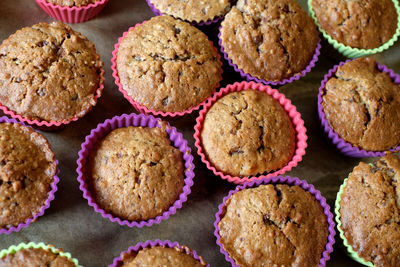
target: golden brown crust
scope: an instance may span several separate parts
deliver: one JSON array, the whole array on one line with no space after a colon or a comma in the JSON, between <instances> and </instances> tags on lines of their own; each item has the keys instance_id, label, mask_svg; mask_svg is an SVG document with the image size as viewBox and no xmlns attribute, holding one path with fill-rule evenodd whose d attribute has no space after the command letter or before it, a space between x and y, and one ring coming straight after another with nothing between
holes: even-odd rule
<instances>
[{"instance_id":1,"label":"golden brown crust","mask_svg":"<svg viewBox=\"0 0 400 267\"><path fill-rule=\"evenodd\" d=\"M131 126L114 130L98 143L90 153L88 161L88 184L93 197L98 205L105 210L121 218L134 221L145 220L161 215L165 211L178 199L183 190L184 182L184 169L182 153L179 149L173 147L166 131L159 128L137 127Z\"/></svg>"},{"instance_id":2,"label":"golden brown crust","mask_svg":"<svg viewBox=\"0 0 400 267\"><path fill-rule=\"evenodd\" d=\"M314 11L320 25L332 38L345 45L356 48L367 49L371 49L376 48L387 42L394 35L397 28L397 24L398 20L396 10L392 0L354 0L350 1L346 0L312 0L312 6Z\"/></svg>"},{"instance_id":3,"label":"golden brown crust","mask_svg":"<svg viewBox=\"0 0 400 267\"><path fill-rule=\"evenodd\" d=\"M264 80L275 81L281 81L286 78L293 76L302 71L309 63L314 55L318 40L318 33L315 25L313 21L295 0L239 0L236 6L226 15L221 28L221 39L224 50L232 61L235 64L246 73Z\"/></svg>"},{"instance_id":4,"label":"golden brown crust","mask_svg":"<svg viewBox=\"0 0 400 267\"><path fill-rule=\"evenodd\" d=\"M0 259L0 267L16 267L39 266L64 267L75 267L75 264L66 257L55 254L50 251L46 250L33 248L23 249L18 251L14 254L9 254L4 257Z\"/></svg>"},{"instance_id":5,"label":"golden brown crust","mask_svg":"<svg viewBox=\"0 0 400 267\"><path fill-rule=\"evenodd\" d=\"M392 81L391 77L386 73L381 72L377 69L376 62L373 58L362 58L349 62L338 68L336 73L326 84L322 103L325 114L328 121L333 130L342 138L353 145L366 150L379 151L388 150L396 146L400 143L400 87Z\"/></svg>"},{"instance_id":6,"label":"golden brown crust","mask_svg":"<svg viewBox=\"0 0 400 267\"><path fill-rule=\"evenodd\" d=\"M327 242L329 233L327 219L319 202L308 192L297 186L281 185L273 185L269 184L242 190L234 194L227 202L223 216L219 224L220 241L225 249L238 265L245 267L272 266L317 266L321 258Z\"/></svg>"},{"instance_id":7,"label":"golden brown crust","mask_svg":"<svg viewBox=\"0 0 400 267\"><path fill-rule=\"evenodd\" d=\"M150 109L167 112L180 112L196 106L215 91L216 87L221 79L222 70L216 51L204 33L187 23L168 16L157 16L130 31L121 42L116 59L118 73L123 87L134 100Z\"/></svg>"},{"instance_id":8,"label":"golden brown crust","mask_svg":"<svg viewBox=\"0 0 400 267\"><path fill-rule=\"evenodd\" d=\"M12 124L8 123L0 123L0 228L15 226L23 222L37 214L45 203L54 180L53 177L56 173L56 165L54 155L47 140L40 134L34 131L30 128L16 123Z\"/></svg>"},{"instance_id":9,"label":"golden brown crust","mask_svg":"<svg viewBox=\"0 0 400 267\"><path fill-rule=\"evenodd\" d=\"M400 171L400 159L392 153L380 159L375 164L367 164L362 162L356 167L350 175L344 188L340 203L340 210L342 226L346 239L359 256L363 258L367 261L372 261L375 266L397 266L400 261Z\"/></svg>"},{"instance_id":10,"label":"golden brown crust","mask_svg":"<svg viewBox=\"0 0 400 267\"><path fill-rule=\"evenodd\" d=\"M166 266L183 267L199 267L206 266L206 264L201 257L201 261L196 260L193 256L187 253L183 250L179 248L175 247L174 248L155 246L157 247L146 248L142 249L138 252L132 253L125 253L123 256L123 264L119 267L162 267Z\"/></svg>"},{"instance_id":11,"label":"golden brown crust","mask_svg":"<svg viewBox=\"0 0 400 267\"><path fill-rule=\"evenodd\" d=\"M278 102L266 93L255 90L244 91L231 93L216 101L206 114L201 135L202 145L206 155L215 168L225 173L236 176L247 176L265 173L281 168L289 162L294 152L295 146L295 132L291 121L287 113Z\"/></svg>"},{"instance_id":12,"label":"golden brown crust","mask_svg":"<svg viewBox=\"0 0 400 267\"><path fill-rule=\"evenodd\" d=\"M55 4L55 5L72 7L74 6L79 7L86 6L92 3L94 4L95 3L100 1L102 0L46 0L47 2Z\"/></svg>"},{"instance_id":13,"label":"golden brown crust","mask_svg":"<svg viewBox=\"0 0 400 267\"><path fill-rule=\"evenodd\" d=\"M230 0L205 0L201 1L195 0L149 0L161 13L185 20L198 22L210 20L218 16L225 15L229 10L231 5Z\"/></svg>"},{"instance_id":14,"label":"golden brown crust","mask_svg":"<svg viewBox=\"0 0 400 267\"><path fill-rule=\"evenodd\" d=\"M96 91L100 85L100 73L103 64L96 52L94 45L86 37L60 22L54 22L50 24L42 23L23 28L12 35L0 45L0 102L11 110L29 119L36 119L48 121L61 121L83 116L95 104L94 97Z\"/></svg>"}]
</instances>

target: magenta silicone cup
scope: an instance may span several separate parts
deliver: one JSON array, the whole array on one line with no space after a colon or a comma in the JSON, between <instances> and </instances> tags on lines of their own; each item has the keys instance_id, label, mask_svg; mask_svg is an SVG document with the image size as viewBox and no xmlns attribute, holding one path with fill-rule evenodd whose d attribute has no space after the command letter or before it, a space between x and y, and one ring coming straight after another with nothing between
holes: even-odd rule
<instances>
[{"instance_id":1,"label":"magenta silicone cup","mask_svg":"<svg viewBox=\"0 0 400 267\"><path fill-rule=\"evenodd\" d=\"M246 79L248 81L253 81L258 83L262 83L268 85L275 86L282 85L293 82L293 81L298 80L302 77L304 77L315 65L318 60L320 54L321 44L321 40L319 39L313 56L309 64L300 72L289 78L286 78L281 81L269 81L262 79L260 79L247 73L246 73L235 64L233 62L229 57L227 53L226 53L222 44L221 35L221 26L220 28L218 38L219 39L218 43L220 47L220 51L222 52L223 56L230 66L234 68L234 70L240 74L242 78Z\"/></svg>"},{"instance_id":2,"label":"magenta silicone cup","mask_svg":"<svg viewBox=\"0 0 400 267\"><path fill-rule=\"evenodd\" d=\"M172 206L161 215L145 221L131 221L119 218L110 213L108 213L98 206L98 205L92 197L86 182L85 169L88 155L95 144L102 139L113 130L118 128L132 126L138 126L154 128L156 127L161 128L161 120L150 115L138 114L131 114L129 115L125 114L120 116L116 116L101 123L87 136L79 152L79 157L77 161L78 166L77 170L78 176L78 180L80 184L80 189L83 193L83 197L88 200L88 204L93 207L96 212L100 213L103 218L106 218L121 225L126 225L129 227L137 227L150 226L154 224L158 224L163 220L168 219L170 215L175 214L177 209L181 208L183 203L187 200L187 196L191 193L191 187L193 184L194 171L193 157L191 154L191 150L183 136L173 127L168 124L166 130L173 145L181 151L183 155L185 170L185 175L183 191L182 192Z\"/></svg>"},{"instance_id":3,"label":"magenta silicone cup","mask_svg":"<svg viewBox=\"0 0 400 267\"><path fill-rule=\"evenodd\" d=\"M206 21L199 21L201 22L193 21L188 21L191 25L196 26L207 26L218 23L220 21L224 18L224 15L220 16L218 16ZM146 0L147 3L150 8L155 16L165 15L152 4L150 0ZM180 18L175 18L178 19Z\"/></svg>"},{"instance_id":4,"label":"magenta silicone cup","mask_svg":"<svg viewBox=\"0 0 400 267\"><path fill-rule=\"evenodd\" d=\"M36 2L47 14L56 19L68 23L78 23L86 21L91 19L97 15L105 6L109 0L100 0L95 3L90 3L89 5L80 7L75 6L71 7L67 6L62 6L47 2L46 0L36 0Z\"/></svg>"},{"instance_id":5,"label":"magenta silicone cup","mask_svg":"<svg viewBox=\"0 0 400 267\"><path fill-rule=\"evenodd\" d=\"M147 248L159 246L172 248L177 247L193 257L193 258L197 260L201 263L208 267L210 266L209 264L205 265L204 259L196 253L196 251L190 249L184 246L182 246L177 242L173 242L169 240L163 241L162 241L158 239L154 241L148 240L143 243L138 243L134 246L129 247L126 251L122 252L119 257L115 258L114 257L113 263L108 266L109 267L117 267L121 266L122 262L122 258L125 253L128 253L137 252L145 248Z\"/></svg>"},{"instance_id":6,"label":"magenta silicone cup","mask_svg":"<svg viewBox=\"0 0 400 267\"><path fill-rule=\"evenodd\" d=\"M21 223L16 226L13 226L9 228L0 228L0 234L7 234L7 235L13 232L17 232L24 228L28 227L32 222L36 221L38 217L43 215L46 209L50 208L50 203L55 197L55 193L58 189L57 185L59 181L58 173L59 173L58 165L58 161L56 160L55 159L56 165L56 173L53 177L53 183L51 184L51 188L48 194L48 198L46 200L44 204L40 209L38 213L34 214L32 218L28 218L25 222ZM24 126L26 126L26 125L14 119L10 119L4 116L0 118L0 123L18 123Z\"/></svg>"},{"instance_id":7,"label":"magenta silicone cup","mask_svg":"<svg viewBox=\"0 0 400 267\"><path fill-rule=\"evenodd\" d=\"M194 137L198 155L201 157L202 162L206 164L207 168L212 171L217 176L219 176L223 179L236 184L241 184L255 180L259 180L273 176L281 175L288 171L289 171L299 163L304 155L307 144L306 128L304 127L304 123L299 112L297 112L296 107L292 105L290 100L286 99L284 95L280 93L275 89L272 89L270 86L252 82L243 82L239 83L237 82L226 86L228 87L222 89L207 100L196 121ZM266 174L246 177L239 177L226 174L216 169L213 165L207 158L204 152L200 135L202 130L205 117L212 105L220 98L232 92L237 92L243 90L257 90L266 93L278 101L287 113L293 124L295 130L296 140L295 152L292 158L284 167Z\"/></svg>"},{"instance_id":8,"label":"magenta silicone cup","mask_svg":"<svg viewBox=\"0 0 400 267\"><path fill-rule=\"evenodd\" d=\"M359 148L347 142L342 138L333 130L328 121L324 112L322 101L323 101L322 96L325 91L325 86L328 81L336 72L339 67L353 60L348 60L339 63L329 70L328 74L325 75L322 81L319 89L318 100L318 113L321 123L323 129L329 138L339 151L347 156L360 158L365 157L381 157L385 156L386 152L384 151L367 151ZM377 67L379 71L387 73L392 79L396 84L400 85L400 76L386 66L381 64L377 63ZM400 151L400 145L390 150L391 151Z\"/></svg>"},{"instance_id":9,"label":"magenta silicone cup","mask_svg":"<svg viewBox=\"0 0 400 267\"><path fill-rule=\"evenodd\" d=\"M223 210L226 205L227 200L234 194L241 190L248 188L256 187L262 184L285 184L294 186L298 186L302 188L306 191L313 195L315 198L321 205L327 218L328 226L329 233L327 243L325 247L325 251L322 253L320 261L318 266L322 267L326 265L326 262L330 259L330 255L333 251L333 246L335 242L335 224L333 220L333 215L330 210L330 206L326 202L326 200L321 194L312 184L308 184L307 182L296 177L282 176L276 176L268 179L264 179L250 182L240 186L237 186L235 190L231 190L228 195L229 196L224 197L223 202L219 205L218 210L216 214L216 220L214 224L215 229L214 234L218 240L216 242L220 248L220 252L225 256L226 261L230 262L234 267L240 267L229 255L229 254L224 248L220 241L219 228L218 224L219 224Z\"/></svg>"},{"instance_id":10,"label":"magenta silicone cup","mask_svg":"<svg viewBox=\"0 0 400 267\"><path fill-rule=\"evenodd\" d=\"M118 87L119 90L123 95L131 104L138 112L146 114L151 114L155 116L170 117L177 117L186 115L191 113L196 110L200 109L200 107L204 105L208 98L205 99L200 103L198 105L186 110L178 112L167 112L150 109L134 100L131 96L129 96L127 92L123 87L120 81L119 77L116 63L118 50L120 46L121 41L125 38L128 33L136 27L141 25L148 21L146 21L137 24L133 27L129 27L128 31L124 32L122 37L119 38L114 50L112 53L111 66L112 71L112 75L115 79L115 83ZM218 50L214 46L212 42L210 41L217 54L218 60L222 70L222 64ZM221 85L218 83L215 88L214 91ZM222 79L222 71L221 73L220 82Z\"/></svg>"}]
</instances>

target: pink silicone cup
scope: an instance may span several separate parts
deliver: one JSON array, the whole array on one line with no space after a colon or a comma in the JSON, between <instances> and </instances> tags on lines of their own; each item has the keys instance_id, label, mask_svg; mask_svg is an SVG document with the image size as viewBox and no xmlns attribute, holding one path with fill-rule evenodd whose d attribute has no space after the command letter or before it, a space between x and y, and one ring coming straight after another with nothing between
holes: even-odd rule
<instances>
[{"instance_id":1,"label":"pink silicone cup","mask_svg":"<svg viewBox=\"0 0 400 267\"><path fill-rule=\"evenodd\" d=\"M323 101L322 96L325 91L325 86L328 81L336 72L339 66L341 66L348 62L353 60L348 60L339 63L329 70L328 74L325 75L322 81L319 89L318 100L318 112L322 127L324 131L332 142L337 148L340 152L348 156L360 158L365 157L381 157L385 156L386 152L384 151L367 151L359 148L347 142L338 135L331 127L325 115L323 108L322 101ZM379 71L387 73L392 79L396 84L400 85L400 76L386 66L381 64L377 63L377 67ZM391 151L400 151L400 145L390 150Z\"/></svg>"},{"instance_id":2,"label":"pink silicone cup","mask_svg":"<svg viewBox=\"0 0 400 267\"><path fill-rule=\"evenodd\" d=\"M185 163L185 184L182 192L179 197L170 208L161 215L145 221L131 221L120 218L108 213L98 206L98 205L92 197L87 185L86 182L85 172L86 160L93 146L110 132L115 129L123 127L134 126L138 126L154 128L156 127L161 128L161 120L157 119L150 115L138 114L140 115L134 114L127 115L125 114L120 116L116 116L101 123L94 129L91 132L86 138L79 153L79 157L77 161L78 166L77 170L78 176L78 180L80 184L80 189L83 193L83 197L88 200L88 204L93 207L96 212L100 213L103 218L106 218L121 225L126 225L129 227L137 227L150 226L154 224L159 224L162 220L166 220L171 215L175 214L177 209L181 208L183 203L187 200L187 196L191 193L191 187L193 184L194 171L193 157L191 154L191 150L183 136L173 127L168 124L166 131L169 135L172 144L183 153L183 159Z\"/></svg>"},{"instance_id":3,"label":"pink silicone cup","mask_svg":"<svg viewBox=\"0 0 400 267\"><path fill-rule=\"evenodd\" d=\"M196 106L184 111L178 112L168 112L158 111L150 109L143 105L137 102L130 96L128 94L121 83L118 75L117 64L116 62L118 50L121 42L131 30L132 30L136 27L142 25L148 21L144 21L144 22L136 24L134 27L130 27L127 31L123 33L123 36L118 39L118 43L114 46L115 48L111 55L113 55L111 61L112 76L115 78L115 83L118 87L119 90L123 95L131 104L138 112L146 114L151 114L155 116L169 117L182 116L189 114L196 110L200 109L201 106L206 102L207 98L200 103ZM220 82L222 79L222 62L219 55L218 51L210 40L211 45L212 45L216 52L219 63L221 67L221 71ZM214 91L221 86L219 82L215 87Z\"/></svg>"},{"instance_id":4,"label":"pink silicone cup","mask_svg":"<svg viewBox=\"0 0 400 267\"><path fill-rule=\"evenodd\" d=\"M53 177L53 183L51 184L51 188L48 194L48 197L45 202L43 206L40 208L39 212L35 214L32 218L28 218L25 222L21 223L16 226L13 226L9 228L0 228L0 234L7 234L7 235L13 232L17 232L24 228L28 227L31 223L35 221L38 217L43 215L46 209L50 207L50 203L55 197L55 193L58 189L57 185L59 181L58 173L59 173L58 165L58 161L56 160L55 159L56 165L56 173ZM4 116L0 118L0 123L18 123L24 126L26 126L25 124L21 123L14 119L10 119Z\"/></svg>"},{"instance_id":5,"label":"pink silicone cup","mask_svg":"<svg viewBox=\"0 0 400 267\"><path fill-rule=\"evenodd\" d=\"M95 3L90 3L89 5L80 7L72 6L74 7L63 6L57 5L50 3L45 0L36 0L36 3L49 15L58 20L68 23L78 23L86 21L91 19L97 15L105 6L109 0L101 0Z\"/></svg>"},{"instance_id":6,"label":"pink silicone cup","mask_svg":"<svg viewBox=\"0 0 400 267\"><path fill-rule=\"evenodd\" d=\"M301 161L307 146L307 142L306 128L304 127L304 123L299 112L297 112L296 107L292 105L290 100L286 99L284 95L280 93L275 89L272 89L270 86L252 82L243 82L239 83L229 84L226 88L222 88L219 92L214 94L207 102L199 113L199 116L196 121L194 137L198 155L201 157L202 162L206 164L207 168L213 171L214 174L230 182L237 184L241 184L255 180L260 180L268 177L280 175L290 170L294 167ZM296 134L296 147L295 152L290 162L282 168L276 171L263 175L247 177L238 177L229 175L217 170L206 157L202 147L200 134L202 130L205 117L212 105L223 96L233 92L243 91L241 90L258 90L266 93L278 101L288 114L293 124Z\"/></svg>"},{"instance_id":7,"label":"pink silicone cup","mask_svg":"<svg viewBox=\"0 0 400 267\"><path fill-rule=\"evenodd\" d=\"M14 119L16 119L20 121L39 128L44 131L50 131L60 129L66 126L72 122L77 120L87 114L96 104L99 97L101 97L104 86L104 80L105 82L104 74L104 70L105 69L101 68L100 73L100 86L96 91L94 95L94 99L95 103L88 109L86 113L78 117L74 117L68 120L56 121L52 121L36 120L38 119L33 120L26 118L21 115L16 113L0 103L0 109L6 114L10 116Z\"/></svg>"},{"instance_id":8,"label":"pink silicone cup","mask_svg":"<svg viewBox=\"0 0 400 267\"><path fill-rule=\"evenodd\" d=\"M224 197L223 202L219 205L218 210L216 214L216 220L214 224L215 229L214 234L218 240L216 242L220 248L220 252L225 256L226 261L230 262L234 267L239 267L224 248L220 241L221 237L219 234L219 224L223 210L226 205L227 200L234 194L241 190L248 188L256 187L262 184L286 184L294 186L294 185L298 186L302 188L314 196L320 203L322 207L327 218L329 234L325 250L322 254L319 265L321 267L325 266L327 261L330 259L330 255L333 251L333 246L335 242L335 224L333 220L333 215L330 210L330 206L326 202L326 200L321 194L312 184L308 184L307 182L296 177L282 176L278 176L265 179L250 182L240 186L237 186L235 190L231 190L228 195L229 196Z\"/></svg>"},{"instance_id":9,"label":"pink silicone cup","mask_svg":"<svg viewBox=\"0 0 400 267\"><path fill-rule=\"evenodd\" d=\"M158 239L154 241L148 240L143 243L138 243L134 246L129 247L126 251L122 252L118 258L114 258L113 263L108 266L109 267L119 267L123 262L122 258L125 253L128 253L137 252L145 248L148 248L158 246L163 246L171 248L178 247L178 248L183 250L188 254L192 256L197 260L202 263L204 263L204 261L202 257L198 255L196 251L190 249L184 246L182 246L177 242L173 242L169 240L163 241L162 241ZM206 266L208 267L211 265L207 264Z\"/></svg>"},{"instance_id":10,"label":"pink silicone cup","mask_svg":"<svg viewBox=\"0 0 400 267\"><path fill-rule=\"evenodd\" d=\"M286 78L281 81L269 81L262 79L260 79L247 73L246 73L235 64L233 62L229 57L227 53L226 53L222 44L221 33L221 26L219 30L218 39L219 39L218 43L221 51L225 59L231 67L233 67L235 71L239 73L240 74L242 78L246 79L248 81L254 81L258 83L263 83L263 84L275 86L282 85L293 82L293 81L298 80L302 77L304 77L315 65L318 60L320 53L321 46L321 42L320 38L319 40L316 47L315 52L309 64L299 73L289 78Z\"/></svg>"},{"instance_id":11,"label":"pink silicone cup","mask_svg":"<svg viewBox=\"0 0 400 267\"><path fill-rule=\"evenodd\" d=\"M196 26L208 26L217 23L223 19L224 17L224 15L220 16L217 16L212 19L205 21L199 21L201 22L193 21L186 21L189 22L191 25ZM154 15L157 16L164 15L163 13L154 6L154 4L152 4L150 0L146 0L146 1L148 5L151 9ZM179 19L181 18L178 18L174 17L174 18Z\"/></svg>"}]
</instances>

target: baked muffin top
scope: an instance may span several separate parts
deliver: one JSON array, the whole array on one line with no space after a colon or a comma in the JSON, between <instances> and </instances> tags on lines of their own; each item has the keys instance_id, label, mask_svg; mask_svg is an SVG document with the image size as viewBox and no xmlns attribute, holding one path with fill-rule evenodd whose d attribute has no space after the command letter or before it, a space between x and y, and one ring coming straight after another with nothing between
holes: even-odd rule
<instances>
[{"instance_id":1,"label":"baked muffin top","mask_svg":"<svg viewBox=\"0 0 400 267\"><path fill-rule=\"evenodd\" d=\"M300 187L283 184L274 185L268 184L239 191L231 196L227 201L219 226L220 241L224 248L238 265L245 267L272 266L317 266L321 258L327 242L329 233L327 220L321 205L311 194Z\"/></svg>"},{"instance_id":2,"label":"baked muffin top","mask_svg":"<svg viewBox=\"0 0 400 267\"><path fill-rule=\"evenodd\" d=\"M356 253L367 261L371 261L376 266L397 266L400 261L400 159L392 153L372 164L367 164L362 162L354 168L348 179L344 188L340 203L340 212L343 232L348 242Z\"/></svg>"},{"instance_id":3,"label":"baked muffin top","mask_svg":"<svg viewBox=\"0 0 400 267\"><path fill-rule=\"evenodd\" d=\"M157 16L131 30L121 42L118 52L116 61L119 76L124 89L138 103L156 111L173 112L183 111L196 106L214 92L221 79L222 69L216 51L204 33L187 23L168 16Z\"/></svg>"},{"instance_id":4,"label":"baked muffin top","mask_svg":"<svg viewBox=\"0 0 400 267\"><path fill-rule=\"evenodd\" d=\"M54 155L47 140L40 134L34 131L29 127L23 126L17 123L0 123L0 228L9 228L24 222L38 213L48 197L48 194L51 190L51 185L54 181L53 177L56 173L56 165Z\"/></svg>"},{"instance_id":5,"label":"baked muffin top","mask_svg":"<svg viewBox=\"0 0 400 267\"><path fill-rule=\"evenodd\" d=\"M96 91L100 85L100 73L102 64L93 44L85 37L59 21L48 24L43 22L32 26L23 28L12 35L0 45L0 103L26 118L50 121L61 121L83 116L95 104L94 97Z\"/></svg>"},{"instance_id":6,"label":"baked muffin top","mask_svg":"<svg viewBox=\"0 0 400 267\"><path fill-rule=\"evenodd\" d=\"M27 249L23 249L18 251L14 254L8 254L4 257L0 259L0 267L15 267L38 266L64 267L75 267L74 263L66 257L55 254L50 251L42 249L32 248Z\"/></svg>"},{"instance_id":7,"label":"baked muffin top","mask_svg":"<svg viewBox=\"0 0 400 267\"><path fill-rule=\"evenodd\" d=\"M313 21L295 0L239 0L227 15L221 25L221 39L224 50L232 61L235 64L246 73L261 79L272 81L281 81L286 78L296 75L306 68L313 56L318 42L318 33L315 25Z\"/></svg>"},{"instance_id":8,"label":"baked muffin top","mask_svg":"<svg viewBox=\"0 0 400 267\"><path fill-rule=\"evenodd\" d=\"M206 266L203 260L201 262L192 257L193 256L186 253L181 249L176 247L172 248L158 246L142 249L137 252L125 253L122 258L123 262L119 267L162 267L166 266L183 267L197 267Z\"/></svg>"},{"instance_id":9,"label":"baked muffin top","mask_svg":"<svg viewBox=\"0 0 400 267\"><path fill-rule=\"evenodd\" d=\"M291 121L287 113L278 102L266 93L255 90L248 90L244 91L229 93L216 101L206 114L201 132L202 145L209 160L215 168L227 174L237 176L250 176L265 173L279 169L288 163L292 157L295 149L295 132Z\"/></svg>"},{"instance_id":10,"label":"baked muffin top","mask_svg":"<svg viewBox=\"0 0 400 267\"><path fill-rule=\"evenodd\" d=\"M100 1L102 0L46 0L47 2L52 3L56 5L63 6L67 6L71 7L75 6L77 7L86 6L92 3L94 4L95 3Z\"/></svg>"},{"instance_id":11,"label":"baked muffin top","mask_svg":"<svg viewBox=\"0 0 400 267\"><path fill-rule=\"evenodd\" d=\"M312 0L312 7L319 23L323 30L338 42L351 47L365 49L371 49L379 47L383 44L390 40L395 33L398 21L397 13L392 0L354 0L350 1L346 0Z\"/></svg>"},{"instance_id":12,"label":"baked muffin top","mask_svg":"<svg viewBox=\"0 0 400 267\"><path fill-rule=\"evenodd\" d=\"M183 157L181 151L173 146L166 131L159 128L137 127L130 126L113 130L93 148L89 155L87 180L92 197L101 208L123 219L135 221L150 219L162 214L177 200L183 191L184 181L184 172Z\"/></svg>"},{"instance_id":13,"label":"baked muffin top","mask_svg":"<svg viewBox=\"0 0 400 267\"><path fill-rule=\"evenodd\" d=\"M396 146L400 143L400 87L392 81L391 77L386 73L382 72L377 69L376 61L372 58L361 58L349 62L338 68L335 74L327 81L322 97L322 104L327 119L330 125L337 134L346 141L353 145L366 150L377 151L388 150Z\"/></svg>"},{"instance_id":14,"label":"baked muffin top","mask_svg":"<svg viewBox=\"0 0 400 267\"><path fill-rule=\"evenodd\" d=\"M184 1L180 0L149 0L161 13L185 20L198 22L210 20L214 19L215 17L225 15L229 10L231 6L230 0L204 0L206 1L188 0Z\"/></svg>"}]
</instances>

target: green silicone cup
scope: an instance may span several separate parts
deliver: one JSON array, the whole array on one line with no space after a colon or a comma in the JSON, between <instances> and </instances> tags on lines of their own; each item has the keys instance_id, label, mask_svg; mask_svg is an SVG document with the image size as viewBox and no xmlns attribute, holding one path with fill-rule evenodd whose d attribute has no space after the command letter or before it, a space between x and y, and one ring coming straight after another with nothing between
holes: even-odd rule
<instances>
[{"instance_id":1,"label":"green silicone cup","mask_svg":"<svg viewBox=\"0 0 400 267\"><path fill-rule=\"evenodd\" d=\"M397 14L397 28L395 33L391 39L379 47L372 49L360 49L347 46L337 41L324 31L318 22L316 16L312 7L312 0L308 0L308 5L309 13L312 18L318 27L320 32L321 32L326 40L337 50L346 57L353 58L361 57L379 53L387 49L395 43L400 35L400 9L399 5L398 0L392 0L394 4Z\"/></svg>"},{"instance_id":2,"label":"green silicone cup","mask_svg":"<svg viewBox=\"0 0 400 267\"><path fill-rule=\"evenodd\" d=\"M339 235L342 240L344 245L347 250L348 255L354 260L361 264L371 267L376 267L371 262L367 262L356 253L348 242L341 227L342 225L340 218L341 218L340 211L340 203L344 188L346 185L348 178L346 178L340 188L336 198L334 211L335 213L335 219L337 223L337 228L339 232Z\"/></svg>"},{"instance_id":3,"label":"green silicone cup","mask_svg":"<svg viewBox=\"0 0 400 267\"><path fill-rule=\"evenodd\" d=\"M17 246L13 245L8 248L9 249L4 249L0 251L0 259L4 257L9 254L14 254L19 251L23 249L27 249L32 248L40 249L49 250L53 253L67 258L74 263L76 267L81 267L83 266L79 265L78 260L72 257L70 253L63 252L62 250L55 248L51 245L47 245L41 242L39 243L29 242L31 243L21 243Z\"/></svg>"}]
</instances>

